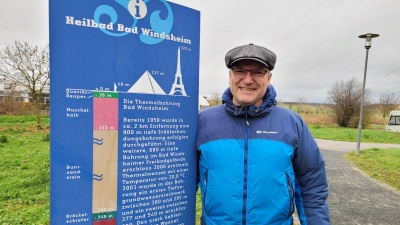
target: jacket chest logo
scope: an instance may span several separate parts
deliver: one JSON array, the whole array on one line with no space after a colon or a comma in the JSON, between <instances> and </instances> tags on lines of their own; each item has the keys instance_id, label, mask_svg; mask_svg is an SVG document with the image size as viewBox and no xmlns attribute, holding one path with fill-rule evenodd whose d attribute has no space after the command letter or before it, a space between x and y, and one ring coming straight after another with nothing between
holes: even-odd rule
<instances>
[{"instance_id":1,"label":"jacket chest logo","mask_svg":"<svg viewBox=\"0 0 400 225\"><path fill-rule=\"evenodd\" d=\"M266 131L258 130L257 129L256 134L278 134L278 132L276 131Z\"/></svg>"}]
</instances>

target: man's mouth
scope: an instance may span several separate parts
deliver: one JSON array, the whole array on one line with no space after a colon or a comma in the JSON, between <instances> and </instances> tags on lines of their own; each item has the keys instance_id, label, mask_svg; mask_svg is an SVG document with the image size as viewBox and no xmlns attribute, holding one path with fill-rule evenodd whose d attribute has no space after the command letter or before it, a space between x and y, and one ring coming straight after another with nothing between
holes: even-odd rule
<instances>
[{"instance_id":1,"label":"man's mouth","mask_svg":"<svg viewBox=\"0 0 400 225\"><path fill-rule=\"evenodd\" d=\"M254 88L250 88L240 87L241 90L246 91L253 91L256 89Z\"/></svg>"}]
</instances>

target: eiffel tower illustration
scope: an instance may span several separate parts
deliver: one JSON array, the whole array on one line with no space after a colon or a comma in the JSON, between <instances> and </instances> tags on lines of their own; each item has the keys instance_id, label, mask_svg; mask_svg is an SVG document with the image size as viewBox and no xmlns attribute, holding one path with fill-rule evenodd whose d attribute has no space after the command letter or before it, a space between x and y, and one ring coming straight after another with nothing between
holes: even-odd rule
<instances>
[{"instance_id":1,"label":"eiffel tower illustration","mask_svg":"<svg viewBox=\"0 0 400 225\"><path fill-rule=\"evenodd\" d=\"M182 82L182 78L180 62L180 49L178 46L178 52L177 67L175 76L175 80L173 84L172 83L172 88L169 94L169 95L173 95L177 92L180 92L183 96L187 96L186 92L184 88L184 84Z\"/></svg>"}]
</instances>

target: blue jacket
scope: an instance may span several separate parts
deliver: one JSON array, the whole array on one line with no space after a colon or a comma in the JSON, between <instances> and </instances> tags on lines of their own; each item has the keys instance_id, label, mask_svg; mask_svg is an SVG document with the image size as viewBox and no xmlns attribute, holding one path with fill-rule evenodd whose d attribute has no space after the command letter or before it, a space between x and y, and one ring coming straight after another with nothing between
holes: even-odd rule
<instances>
[{"instance_id":1,"label":"blue jacket","mask_svg":"<svg viewBox=\"0 0 400 225\"><path fill-rule=\"evenodd\" d=\"M299 115L289 110L276 105L276 94L273 86L269 86L261 106L247 109L235 106L232 101L232 96L229 87L223 95L223 104L202 110L199 114L197 149L199 154L199 179L202 196L202 215L206 225L240 224L245 225L292 225L292 216L296 205L300 220L302 225L321 225L330 224L330 218L327 204L328 186L323 158L315 141L304 122Z\"/></svg>"}]
</instances>

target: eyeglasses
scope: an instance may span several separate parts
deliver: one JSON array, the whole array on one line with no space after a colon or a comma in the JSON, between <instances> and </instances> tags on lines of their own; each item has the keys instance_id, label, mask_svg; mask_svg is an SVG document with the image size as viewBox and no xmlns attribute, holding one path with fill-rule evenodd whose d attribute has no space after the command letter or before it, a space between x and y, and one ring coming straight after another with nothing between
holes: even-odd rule
<instances>
[{"instance_id":1,"label":"eyeglasses","mask_svg":"<svg viewBox=\"0 0 400 225\"><path fill-rule=\"evenodd\" d=\"M246 76L247 72L250 72L251 76L255 79L259 78L263 78L266 74L270 72L271 71L260 69L249 70L242 68L232 68L233 75L238 78L242 79Z\"/></svg>"}]
</instances>

